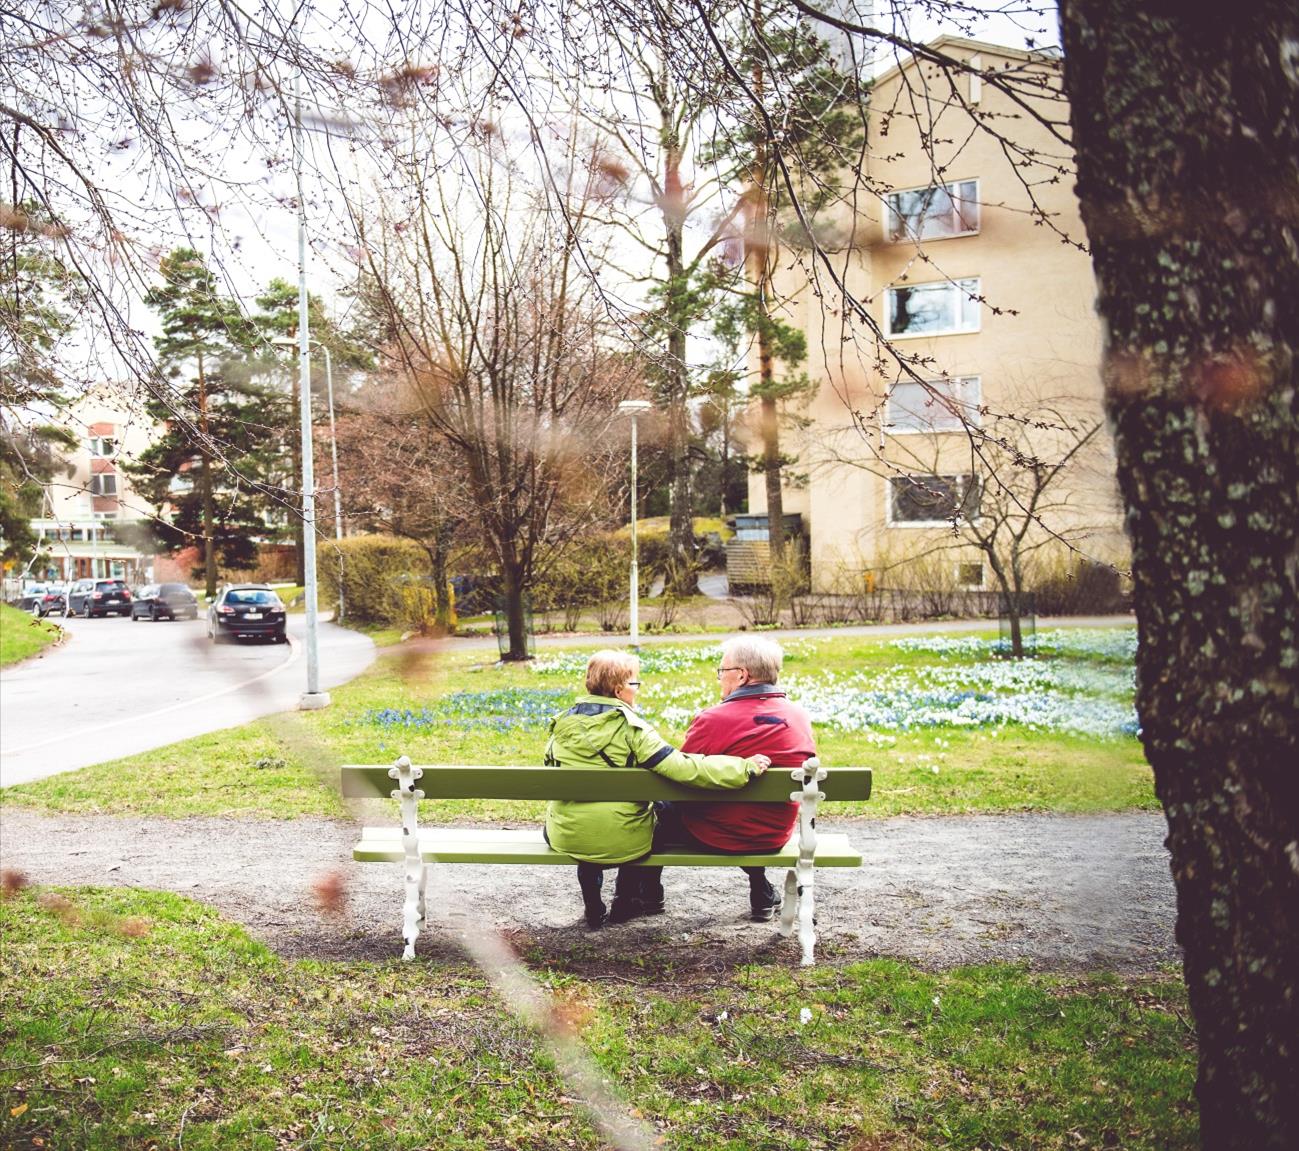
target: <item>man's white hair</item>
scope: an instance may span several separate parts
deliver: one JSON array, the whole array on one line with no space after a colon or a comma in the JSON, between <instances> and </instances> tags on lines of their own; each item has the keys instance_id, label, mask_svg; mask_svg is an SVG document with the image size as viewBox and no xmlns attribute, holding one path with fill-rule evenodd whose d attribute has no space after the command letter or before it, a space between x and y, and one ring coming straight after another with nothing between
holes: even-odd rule
<instances>
[{"instance_id":1,"label":"man's white hair","mask_svg":"<svg viewBox=\"0 0 1299 1151\"><path fill-rule=\"evenodd\" d=\"M742 668L747 671L751 680L762 683L776 684L783 664L783 648L773 640L756 636L739 636L726 641L722 648L722 666Z\"/></svg>"}]
</instances>

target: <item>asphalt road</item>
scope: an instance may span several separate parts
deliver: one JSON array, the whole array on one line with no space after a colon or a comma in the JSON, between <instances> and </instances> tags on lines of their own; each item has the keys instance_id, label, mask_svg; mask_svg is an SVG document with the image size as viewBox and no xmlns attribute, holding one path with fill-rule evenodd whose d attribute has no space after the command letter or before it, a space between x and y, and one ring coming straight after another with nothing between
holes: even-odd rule
<instances>
[{"instance_id":1,"label":"asphalt road","mask_svg":"<svg viewBox=\"0 0 1299 1151\"><path fill-rule=\"evenodd\" d=\"M127 617L64 620L69 637L57 648L0 673L0 786L9 786L132 754L295 708L306 687L305 618L290 614L288 646L259 641L216 645L206 638L204 618L193 621L133 622ZM363 671L376 658L373 642L358 634L322 621L319 631L320 687L324 690L339 686Z\"/></svg>"}]
</instances>

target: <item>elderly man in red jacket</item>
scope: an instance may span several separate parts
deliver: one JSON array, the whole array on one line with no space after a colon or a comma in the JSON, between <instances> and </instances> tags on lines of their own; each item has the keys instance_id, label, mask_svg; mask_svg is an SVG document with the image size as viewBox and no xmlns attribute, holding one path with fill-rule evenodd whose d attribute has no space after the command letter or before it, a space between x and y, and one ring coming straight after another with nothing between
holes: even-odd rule
<instances>
[{"instance_id":1,"label":"elderly man in red jacket","mask_svg":"<svg viewBox=\"0 0 1299 1151\"><path fill-rule=\"evenodd\" d=\"M790 701L776 686L783 663L783 651L776 642L762 637L739 636L724 643L717 673L722 701L696 716L680 749L685 752L749 756L761 753L771 758L771 768L799 766L816 753L810 718L802 707ZM703 846L720 852L749 853L780 850L791 837L799 815L797 803L719 801L663 805L655 845L672 843ZM757 922L770 921L782 904L781 894L767 879L763 867L744 867L749 878L751 918ZM657 874L644 875L644 897L661 907L662 891ZM647 874L661 869L641 869Z\"/></svg>"}]
</instances>

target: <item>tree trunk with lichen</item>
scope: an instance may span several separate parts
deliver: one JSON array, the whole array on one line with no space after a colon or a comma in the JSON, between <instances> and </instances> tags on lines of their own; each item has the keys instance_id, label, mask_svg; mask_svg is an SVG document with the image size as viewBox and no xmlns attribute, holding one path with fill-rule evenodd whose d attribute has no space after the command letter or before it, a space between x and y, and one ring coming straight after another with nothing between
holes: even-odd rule
<instances>
[{"instance_id":1,"label":"tree trunk with lichen","mask_svg":"<svg viewBox=\"0 0 1299 1151\"><path fill-rule=\"evenodd\" d=\"M1100 310L1106 322L1105 384L1131 538L1139 635L1137 703L1143 742L1169 823L1168 845L1178 899L1178 933L1201 1054L1197 1087L1204 1147L1261 1150L1299 1147L1299 699L1299 210L1299 11L1290 0L1237 4L1230 13L1137 0L1062 0L1061 16L1079 174L1078 189L1098 280Z\"/></svg>"}]
</instances>

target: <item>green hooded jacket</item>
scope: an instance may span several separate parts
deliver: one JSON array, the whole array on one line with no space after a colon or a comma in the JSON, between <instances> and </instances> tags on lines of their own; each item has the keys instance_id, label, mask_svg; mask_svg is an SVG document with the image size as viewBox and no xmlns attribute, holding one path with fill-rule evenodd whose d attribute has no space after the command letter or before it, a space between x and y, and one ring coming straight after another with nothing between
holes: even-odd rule
<instances>
[{"instance_id":1,"label":"green hooded jacket","mask_svg":"<svg viewBox=\"0 0 1299 1151\"><path fill-rule=\"evenodd\" d=\"M757 762L739 756L688 754L671 747L633 708L611 697L582 695L570 709L552 718L545 763L567 767L612 767L641 766L682 784L703 788L738 789L758 770ZM549 843L556 850L588 862L614 866L638 858L650 851L655 823L652 807L646 802L551 801L548 808L546 826Z\"/></svg>"}]
</instances>

